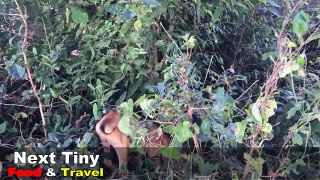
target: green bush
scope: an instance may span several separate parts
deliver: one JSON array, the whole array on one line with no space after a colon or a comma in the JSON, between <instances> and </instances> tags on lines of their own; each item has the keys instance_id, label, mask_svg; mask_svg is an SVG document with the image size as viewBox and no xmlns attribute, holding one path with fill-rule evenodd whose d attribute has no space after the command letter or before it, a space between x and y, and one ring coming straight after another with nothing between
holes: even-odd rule
<instances>
[{"instance_id":1,"label":"green bush","mask_svg":"<svg viewBox=\"0 0 320 180\"><path fill-rule=\"evenodd\" d=\"M179 179L200 177L223 178L255 178L298 177L319 178L318 152L315 148L319 143L319 101L319 10L312 8L319 6L318 2L297 1L227 0L216 2L201 0L184 1L180 0L139 0L125 1L121 0L107 1L102 0L46 1L25 0L19 2L28 26L27 49L23 51L25 25L18 13L15 2L0 2L0 144L0 168L13 166L13 151L18 150L38 154L58 153L69 150L78 151L84 154L102 154L100 142L94 131L94 126L104 113L116 107L122 116L118 128L131 137L130 147L135 151L143 152L144 138L148 132L143 123L156 123L173 139L169 148L161 148L160 152L168 163L156 164L148 158L129 173L128 177L136 178L140 177L157 178L164 172L166 177ZM63 164L45 165L58 171ZM30 86L29 69L35 85L35 90ZM25 52L30 66L26 65L22 53ZM45 127L43 125L40 108L44 111ZM160 169L169 166L167 171ZM61 156L57 162L63 162Z\"/></svg>"}]
</instances>

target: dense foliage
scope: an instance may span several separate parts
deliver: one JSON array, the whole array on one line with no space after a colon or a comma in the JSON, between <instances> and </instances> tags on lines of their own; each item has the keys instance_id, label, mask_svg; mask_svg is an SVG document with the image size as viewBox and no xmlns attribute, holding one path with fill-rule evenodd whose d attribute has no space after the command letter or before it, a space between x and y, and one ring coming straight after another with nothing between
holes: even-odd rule
<instances>
[{"instance_id":1,"label":"dense foliage","mask_svg":"<svg viewBox=\"0 0 320 180\"><path fill-rule=\"evenodd\" d=\"M54 1L32 0L10 1L2 0L0 6L0 169L6 177L6 168L13 165L13 152L17 150L38 154L71 150L87 154L100 154L103 150L93 128L105 113L116 107L121 116L119 129L130 136L132 152L141 153L143 161L132 160L127 178L157 178L161 177L182 179L187 178L254 178L319 178L320 112L320 67L320 3L312 0L281 1L265 0L224 0L218 1L196 0L75 0L71 1L59 0ZM144 138L147 134L146 123L157 122L160 131L169 134L172 140L169 148L160 148L166 162L162 164L143 156ZM56 163L44 167L57 169L66 165ZM17 4L21 7L23 18L19 14Z\"/></svg>"}]
</instances>

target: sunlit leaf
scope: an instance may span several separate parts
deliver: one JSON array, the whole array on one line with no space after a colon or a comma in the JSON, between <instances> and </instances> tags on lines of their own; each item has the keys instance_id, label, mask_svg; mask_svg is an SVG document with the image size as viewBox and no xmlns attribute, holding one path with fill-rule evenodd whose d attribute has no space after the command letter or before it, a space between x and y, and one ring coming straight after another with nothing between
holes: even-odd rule
<instances>
[{"instance_id":1,"label":"sunlit leaf","mask_svg":"<svg viewBox=\"0 0 320 180\"><path fill-rule=\"evenodd\" d=\"M173 131L175 135L179 142L180 141L182 143L186 141L193 136L192 131L191 133L190 127L191 127L189 122L188 121L184 121L182 125L178 125L175 127L173 127Z\"/></svg>"},{"instance_id":2,"label":"sunlit leaf","mask_svg":"<svg viewBox=\"0 0 320 180\"><path fill-rule=\"evenodd\" d=\"M218 6L217 8L216 6L216 10L215 8L212 19L213 23L220 21L221 9L222 8Z\"/></svg>"},{"instance_id":3,"label":"sunlit leaf","mask_svg":"<svg viewBox=\"0 0 320 180\"><path fill-rule=\"evenodd\" d=\"M294 42L290 41L288 45L290 46L288 47L297 47L297 44Z\"/></svg>"},{"instance_id":4,"label":"sunlit leaf","mask_svg":"<svg viewBox=\"0 0 320 180\"><path fill-rule=\"evenodd\" d=\"M260 124L261 126L262 122L262 119L258 104L256 103L255 102L252 106L252 114L257 121L259 125Z\"/></svg>"},{"instance_id":5,"label":"sunlit leaf","mask_svg":"<svg viewBox=\"0 0 320 180\"><path fill-rule=\"evenodd\" d=\"M310 15L309 15L303 11L299 11L301 12L298 12L295 16L292 21L293 28L294 34L295 32L298 36L303 35L308 31L308 25L310 21Z\"/></svg>"},{"instance_id":6,"label":"sunlit leaf","mask_svg":"<svg viewBox=\"0 0 320 180\"><path fill-rule=\"evenodd\" d=\"M266 106L265 115L265 119L267 119L274 115L275 113L275 109L277 109L277 102L274 100L269 99L267 102Z\"/></svg>"},{"instance_id":7,"label":"sunlit leaf","mask_svg":"<svg viewBox=\"0 0 320 180\"><path fill-rule=\"evenodd\" d=\"M282 72L281 71L279 75L282 79L283 78L287 75L295 71L299 70L300 67L298 63L294 61L290 61L285 64L283 69Z\"/></svg>"},{"instance_id":8,"label":"sunlit leaf","mask_svg":"<svg viewBox=\"0 0 320 180\"><path fill-rule=\"evenodd\" d=\"M292 138L292 142L295 144L302 145L303 143L303 139L299 133L295 133L293 137Z\"/></svg>"},{"instance_id":9,"label":"sunlit leaf","mask_svg":"<svg viewBox=\"0 0 320 180\"><path fill-rule=\"evenodd\" d=\"M269 123L267 123L263 125L262 130L264 132L268 134L272 132L272 125Z\"/></svg>"},{"instance_id":10,"label":"sunlit leaf","mask_svg":"<svg viewBox=\"0 0 320 180\"><path fill-rule=\"evenodd\" d=\"M95 120L98 120L99 119L98 112L98 107L96 103L94 103L93 108L93 112Z\"/></svg>"},{"instance_id":11,"label":"sunlit leaf","mask_svg":"<svg viewBox=\"0 0 320 180\"><path fill-rule=\"evenodd\" d=\"M88 22L89 18L88 20L88 14L82 11L76 7L71 7L71 17L74 22L79 23L84 23Z\"/></svg>"},{"instance_id":12,"label":"sunlit leaf","mask_svg":"<svg viewBox=\"0 0 320 180\"><path fill-rule=\"evenodd\" d=\"M190 48L194 48L196 42L196 38L195 40L194 36L191 36L187 41L187 47Z\"/></svg>"},{"instance_id":13,"label":"sunlit leaf","mask_svg":"<svg viewBox=\"0 0 320 180\"><path fill-rule=\"evenodd\" d=\"M81 148L82 146L82 148L87 146L91 140L93 136L93 133L89 133L87 131L84 135L82 140L78 146L79 147Z\"/></svg>"},{"instance_id":14,"label":"sunlit leaf","mask_svg":"<svg viewBox=\"0 0 320 180\"><path fill-rule=\"evenodd\" d=\"M20 113L16 113L13 115L17 118L21 118L25 119L29 116L27 114L23 112L18 112Z\"/></svg>"},{"instance_id":15,"label":"sunlit leaf","mask_svg":"<svg viewBox=\"0 0 320 180\"><path fill-rule=\"evenodd\" d=\"M142 27L142 23L140 19L136 20L134 23L134 27L136 31L137 29L137 31L141 29Z\"/></svg>"},{"instance_id":16,"label":"sunlit leaf","mask_svg":"<svg viewBox=\"0 0 320 180\"><path fill-rule=\"evenodd\" d=\"M318 39L320 39L320 32L318 32L312 35L307 39L308 41L308 42Z\"/></svg>"},{"instance_id":17,"label":"sunlit leaf","mask_svg":"<svg viewBox=\"0 0 320 180\"><path fill-rule=\"evenodd\" d=\"M298 56L296 60L299 65L301 66L305 64L305 58L302 56Z\"/></svg>"},{"instance_id":18,"label":"sunlit leaf","mask_svg":"<svg viewBox=\"0 0 320 180\"><path fill-rule=\"evenodd\" d=\"M131 133L130 122L130 117L126 115L125 115L123 116L122 116L120 121L118 125L118 127L120 130L122 132L128 135L132 134Z\"/></svg>"},{"instance_id":19,"label":"sunlit leaf","mask_svg":"<svg viewBox=\"0 0 320 180\"><path fill-rule=\"evenodd\" d=\"M236 138L236 142L241 143L242 143L242 140L244 137L247 124L247 121L245 120L240 121L242 122L236 122L236 127L237 125L235 132Z\"/></svg>"}]
</instances>

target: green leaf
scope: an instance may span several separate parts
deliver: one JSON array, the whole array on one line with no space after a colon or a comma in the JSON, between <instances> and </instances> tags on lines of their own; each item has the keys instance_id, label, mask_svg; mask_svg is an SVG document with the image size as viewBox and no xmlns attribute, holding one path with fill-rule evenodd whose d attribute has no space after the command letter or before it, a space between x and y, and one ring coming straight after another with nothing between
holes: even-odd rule
<instances>
[{"instance_id":1,"label":"green leaf","mask_svg":"<svg viewBox=\"0 0 320 180\"><path fill-rule=\"evenodd\" d=\"M125 115L130 116L132 115L133 111L133 103L132 99L129 99L128 102L123 102L119 107Z\"/></svg>"},{"instance_id":2,"label":"green leaf","mask_svg":"<svg viewBox=\"0 0 320 180\"><path fill-rule=\"evenodd\" d=\"M262 60L266 60L270 58L271 56L274 60L278 55L278 52L272 51L271 52L267 52L262 55Z\"/></svg>"},{"instance_id":3,"label":"green leaf","mask_svg":"<svg viewBox=\"0 0 320 180\"><path fill-rule=\"evenodd\" d=\"M220 16L222 13L221 14L222 8L218 6L219 7L215 7L217 8L215 9L213 14L212 21L214 23L218 21L220 21Z\"/></svg>"},{"instance_id":4,"label":"green leaf","mask_svg":"<svg viewBox=\"0 0 320 180\"><path fill-rule=\"evenodd\" d=\"M252 155L245 153L244 152L244 157L253 169L257 172L258 176L261 176L262 174L262 166L264 163L265 162L264 159L263 159L259 157L260 158L254 158L250 156Z\"/></svg>"},{"instance_id":5,"label":"green leaf","mask_svg":"<svg viewBox=\"0 0 320 180\"><path fill-rule=\"evenodd\" d=\"M2 172L3 168L2 162L0 162L0 172ZM9 162L11 162L10 160ZM0 175L0 177L1 177L1 176Z\"/></svg>"},{"instance_id":6,"label":"green leaf","mask_svg":"<svg viewBox=\"0 0 320 180\"><path fill-rule=\"evenodd\" d=\"M147 111L149 109L147 105L147 103L148 99L145 99L145 96L144 98L140 100L139 98L140 102L141 100L140 105L141 109Z\"/></svg>"},{"instance_id":7,"label":"green leaf","mask_svg":"<svg viewBox=\"0 0 320 180\"><path fill-rule=\"evenodd\" d=\"M302 56L298 56L296 60L297 63L301 66L303 66L305 63L305 58Z\"/></svg>"},{"instance_id":8,"label":"green leaf","mask_svg":"<svg viewBox=\"0 0 320 180\"><path fill-rule=\"evenodd\" d=\"M288 45L290 47L297 47L297 44L294 42L290 41Z\"/></svg>"},{"instance_id":9,"label":"green leaf","mask_svg":"<svg viewBox=\"0 0 320 180\"><path fill-rule=\"evenodd\" d=\"M1 124L0 125L0 134L4 133L6 129L6 121Z\"/></svg>"},{"instance_id":10,"label":"green leaf","mask_svg":"<svg viewBox=\"0 0 320 180\"><path fill-rule=\"evenodd\" d=\"M265 117L266 121L268 119L275 114L275 110L277 107L277 102L274 100L268 100L266 106Z\"/></svg>"},{"instance_id":11,"label":"green leaf","mask_svg":"<svg viewBox=\"0 0 320 180\"><path fill-rule=\"evenodd\" d=\"M132 85L131 83L128 89L128 92L126 98L129 98L134 95L134 94L141 85L141 81L138 80L134 82L133 83Z\"/></svg>"},{"instance_id":12,"label":"green leaf","mask_svg":"<svg viewBox=\"0 0 320 180\"><path fill-rule=\"evenodd\" d=\"M269 123L267 123L263 125L262 130L264 132L268 134L272 132L272 125Z\"/></svg>"},{"instance_id":13,"label":"green leaf","mask_svg":"<svg viewBox=\"0 0 320 180\"><path fill-rule=\"evenodd\" d=\"M123 116L122 116L118 125L119 130L124 133L128 135L132 134L131 133L130 122L130 117L126 115L125 115Z\"/></svg>"},{"instance_id":14,"label":"green leaf","mask_svg":"<svg viewBox=\"0 0 320 180\"><path fill-rule=\"evenodd\" d=\"M154 99L150 99L147 101L147 105L150 109L154 109L157 104L158 104L158 100Z\"/></svg>"},{"instance_id":15,"label":"green leaf","mask_svg":"<svg viewBox=\"0 0 320 180\"><path fill-rule=\"evenodd\" d=\"M95 89L93 85L91 84L87 84L87 86L91 89L93 93L95 93Z\"/></svg>"},{"instance_id":16,"label":"green leaf","mask_svg":"<svg viewBox=\"0 0 320 180\"><path fill-rule=\"evenodd\" d=\"M291 108L290 109L287 113L287 119L289 119L295 115L298 110L300 110L300 105L296 105L298 106L295 106Z\"/></svg>"},{"instance_id":17,"label":"green leaf","mask_svg":"<svg viewBox=\"0 0 320 180\"><path fill-rule=\"evenodd\" d=\"M312 121L311 124L311 130L312 134L319 132L320 132L320 122L318 121Z\"/></svg>"},{"instance_id":18,"label":"green leaf","mask_svg":"<svg viewBox=\"0 0 320 180\"><path fill-rule=\"evenodd\" d=\"M160 153L165 157L173 159L177 159L177 160L181 158L180 148L179 150L179 148L165 147L161 147L159 150Z\"/></svg>"},{"instance_id":19,"label":"green leaf","mask_svg":"<svg viewBox=\"0 0 320 180\"><path fill-rule=\"evenodd\" d=\"M296 133L298 131L297 126L298 125L295 125L289 128L289 129L291 132Z\"/></svg>"},{"instance_id":20,"label":"green leaf","mask_svg":"<svg viewBox=\"0 0 320 180\"><path fill-rule=\"evenodd\" d=\"M242 122L236 122L236 128L235 132L236 138L236 142L241 143L242 143L242 140L244 137L247 124L247 121L245 120L240 121Z\"/></svg>"},{"instance_id":21,"label":"green leaf","mask_svg":"<svg viewBox=\"0 0 320 180\"><path fill-rule=\"evenodd\" d=\"M129 66L127 64L123 63L120 67L120 71L122 72L126 71L124 70Z\"/></svg>"},{"instance_id":22,"label":"green leaf","mask_svg":"<svg viewBox=\"0 0 320 180\"><path fill-rule=\"evenodd\" d=\"M214 164L212 164L208 162L206 162L202 167L200 170L201 171L201 175L208 176L215 170L218 170L220 166L220 163L219 162Z\"/></svg>"},{"instance_id":23,"label":"green leaf","mask_svg":"<svg viewBox=\"0 0 320 180\"><path fill-rule=\"evenodd\" d=\"M194 48L196 41L197 40L193 37L195 36L191 36L188 40L186 44L187 46L187 48Z\"/></svg>"},{"instance_id":24,"label":"green leaf","mask_svg":"<svg viewBox=\"0 0 320 180\"><path fill-rule=\"evenodd\" d=\"M21 118L25 119L29 116L27 114L23 112L18 112L20 113L16 113L13 115L17 118Z\"/></svg>"},{"instance_id":25,"label":"green leaf","mask_svg":"<svg viewBox=\"0 0 320 180\"><path fill-rule=\"evenodd\" d=\"M258 124L261 125L262 125L262 119L258 104L256 103L255 102L252 106L252 114L257 121Z\"/></svg>"},{"instance_id":26,"label":"green leaf","mask_svg":"<svg viewBox=\"0 0 320 180\"><path fill-rule=\"evenodd\" d=\"M279 18L282 17L282 16L278 10L279 9L277 9L273 7L267 7L266 9Z\"/></svg>"},{"instance_id":27,"label":"green leaf","mask_svg":"<svg viewBox=\"0 0 320 180\"><path fill-rule=\"evenodd\" d=\"M131 20L127 22L122 25L120 31L119 29L120 34L118 34L122 36L128 32L134 22L134 18L132 19Z\"/></svg>"},{"instance_id":28,"label":"green leaf","mask_svg":"<svg viewBox=\"0 0 320 180\"><path fill-rule=\"evenodd\" d=\"M102 83L100 79L97 79L96 84L96 88L95 86L96 92L100 95L104 94L103 93L103 88Z\"/></svg>"},{"instance_id":29,"label":"green leaf","mask_svg":"<svg viewBox=\"0 0 320 180\"><path fill-rule=\"evenodd\" d=\"M167 133L172 134L173 132L173 130L174 126L172 125L167 125L169 126L165 126L163 129L164 132Z\"/></svg>"},{"instance_id":30,"label":"green leaf","mask_svg":"<svg viewBox=\"0 0 320 180\"><path fill-rule=\"evenodd\" d=\"M292 21L293 27L293 32L297 34L299 36L304 35L308 30L308 25L310 21L310 16L306 13L303 11L299 11L301 12L298 12L295 16Z\"/></svg>"},{"instance_id":31,"label":"green leaf","mask_svg":"<svg viewBox=\"0 0 320 180\"><path fill-rule=\"evenodd\" d=\"M76 7L71 7L71 16L72 20L76 23L84 23L88 22L88 14L84 12L83 12L79 9Z\"/></svg>"},{"instance_id":32,"label":"green leaf","mask_svg":"<svg viewBox=\"0 0 320 180\"><path fill-rule=\"evenodd\" d=\"M84 144L87 146L89 143L92 137L93 137L93 133L87 133L89 132L85 133L85 134L83 138Z\"/></svg>"},{"instance_id":33,"label":"green leaf","mask_svg":"<svg viewBox=\"0 0 320 180\"><path fill-rule=\"evenodd\" d=\"M141 29L142 27L142 23L140 19L136 20L134 23L134 27L136 31L137 29L137 31Z\"/></svg>"},{"instance_id":34,"label":"green leaf","mask_svg":"<svg viewBox=\"0 0 320 180\"><path fill-rule=\"evenodd\" d=\"M193 136L193 134L190 129L190 127L191 127L189 122L188 121L184 121L182 125L183 126L179 125L175 126L177 127L173 127L173 130L175 135L178 140L178 141L182 143L186 141Z\"/></svg>"},{"instance_id":35,"label":"green leaf","mask_svg":"<svg viewBox=\"0 0 320 180\"><path fill-rule=\"evenodd\" d=\"M116 102L116 105L118 105L122 103L125 99L127 94L127 91L125 91L125 93L124 91Z\"/></svg>"},{"instance_id":36,"label":"green leaf","mask_svg":"<svg viewBox=\"0 0 320 180\"><path fill-rule=\"evenodd\" d=\"M320 32L316 32L318 33L315 33L308 38L307 41L308 42L318 39L320 39Z\"/></svg>"},{"instance_id":37,"label":"green leaf","mask_svg":"<svg viewBox=\"0 0 320 180\"><path fill-rule=\"evenodd\" d=\"M34 46L32 49L32 51L34 56L37 56L38 54L37 50Z\"/></svg>"},{"instance_id":38,"label":"green leaf","mask_svg":"<svg viewBox=\"0 0 320 180\"><path fill-rule=\"evenodd\" d=\"M280 8L281 6L272 0L268 0L269 4L275 7L276 7Z\"/></svg>"},{"instance_id":39,"label":"green leaf","mask_svg":"<svg viewBox=\"0 0 320 180\"><path fill-rule=\"evenodd\" d=\"M166 88L164 84L161 82L159 82L156 87L158 91L160 94L160 95L164 96L162 95L165 95Z\"/></svg>"},{"instance_id":40,"label":"green leaf","mask_svg":"<svg viewBox=\"0 0 320 180\"><path fill-rule=\"evenodd\" d=\"M89 132L85 133L82 140L78 145L79 148L82 148L87 147L87 146L91 140L94 134L92 133L87 133Z\"/></svg>"},{"instance_id":41,"label":"green leaf","mask_svg":"<svg viewBox=\"0 0 320 180\"><path fill-rule=\"evenodd\" d=\"M99 119L98 112L98 107L96 103L94 103L93 108L93 112L95 120L98 120Z\"/></svg>"},{"instance_id":42,"label":"green leaf","mask_svg":"<svg viewBox=\"0 0 320 180\"><path fill-rule=\"evenodd\" d=\"M292 139L292 142L295 144L302 145L303 143L303 139L299 133L295 133L295 134Z\"/></svg>"},{"instance_id":43,"label":"green leaf","mask_svg":"<svg viewBox=\"0 0 320 180\"><path fill-rule=\"evenodd\" d=\"M279 77L283 78L287 75L291 73L300 69L300 68L299 64L295 61L290 61L285 64L283 69L281 73L280 71Z\"/></svg>"},{"instance_id":44,"label":"green leaf","mask_svg":"<svg viewBox=\"0 0 320 180\"><path fill-rule=\"evenodd\" d=\"M13 77L19 79L23 78L26 71L25 68L20 65L15 63L16 64L12 64L14 65L10 66L9 70L9 74Z\"/></svg>"},{"instance_id":45,"label":"green leaf","mask_svg":"<svg viewBox=\"0 0 320 180\"><path fill-rule=\"evenodd\" d=\"M135 103L135 104L139 104L140 105L146 98L146 94L142 95L144 96L139 97L139 98ZM141 106L141 108L142 108L142 107Z\"/></svg>"},{"instance_id":46,"label":"green leaf","mask_svg":"<svg viewBox=\"0 0 320 180\"><path fill-rule=\"evenodd\" d=\"M106 8L106 12L109 12L116 15L123 13L125 11L125 7L123 5L117 4L113 4L111 5Z\"/></svg>"},{"instance_id":47,"label":"green leaf","mask_svg":"<svg viewBox=\"0 0 320 180\"><path fill-rule=\"evenodd\" d=\"M200 127L202 132L207 135L211 134L211 129L210 131L211 123L209 120L203 120Z\"/></svg>"},{"instance_id":48,"label":"green leaf","mask_svg":"<svg viewBox=\"0 0 320 180\"><path fill-rule=\"evenodd\" d=\"M70 105L68 106L71 106L79 102L81 98L81 96L79 95L74 97L73 97L69 100L68 104Z\"/></svg>"}]
</instances>

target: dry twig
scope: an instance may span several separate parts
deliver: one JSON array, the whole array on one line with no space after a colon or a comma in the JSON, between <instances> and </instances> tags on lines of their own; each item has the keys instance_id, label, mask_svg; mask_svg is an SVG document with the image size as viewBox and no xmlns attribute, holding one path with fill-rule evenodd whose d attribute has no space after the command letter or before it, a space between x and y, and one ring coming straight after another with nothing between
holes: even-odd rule
<instances>
[{"instance_id":1,"label":"dry twig","mask_svg":"<svg viewBox=\"0 0 320 180\"><path fill-rule=\"evenodd\" d=\"M40 97L38 96L38 92L35 85L33 80L31 71L27 55L26 54L26 49L28 34L28 25L25 17L26 17L22 12L22 11L18 2L15 0L15 3L17 7L17 9L22 20L24 25L24 36L21 48L24 61L25 67L27 71L28 78L32 88L33 92L36 97L38 101L41 118L43 126L43 129L45 137L47 137L46 122L44 115L43 106Z\"/></svg>"},{"instance_id":2,"label":"dry twig","mask_svg":"<svg viewBox=\"0 0 320 180\"><path fill-rule=\"evenodd\" d=\"M264 115L266 110L267 102L270 97L275 92L277 88L277 83L279 79L279 75L282 70L284 66L284 47L283 43L284 39L286 26L287 26L293 13L297 10L301 3L301 1L298 1L295 5L291 11L286 17L282 23L282 28L278 35L277 40L277 46L279 54L276 62L274 66L273 71L271 75L268 79L265 86L264 91L264 95L262 99L262 103L260 108L262 116L263 115Z\"/></svg>"},{"instance_id":3,"label":"dry twig","mask_svg":"<svg viewBox=\"0 0 320 180\"><path fill-rule=\"evenodd\" d=\"M281 30L277 36L277 47L279 52L277 60L275 63L271 76L267 79L264 90L262 99L262 103L260 107L260 109L261 115L265 115L268 100L273 94L276 90L277 88L277 84L279 79L279 75L283 68L285 63L284 59L285 53L283 42L285 37L285 31L287 26L290 21L292 15L297 9L301 4L301 0L299 0L285 18L282 23L282 27ZM248 154L252 155L255 149L257 148L255 143L257 136L260 132L261 131L261 127L256 127L256 131L254 135L251 140L251 144L250 153ZM246 178L249 173L251 164L247 160L244 170L243 175L241 179L246 179Z\"/></svg>"}]
</instances>

